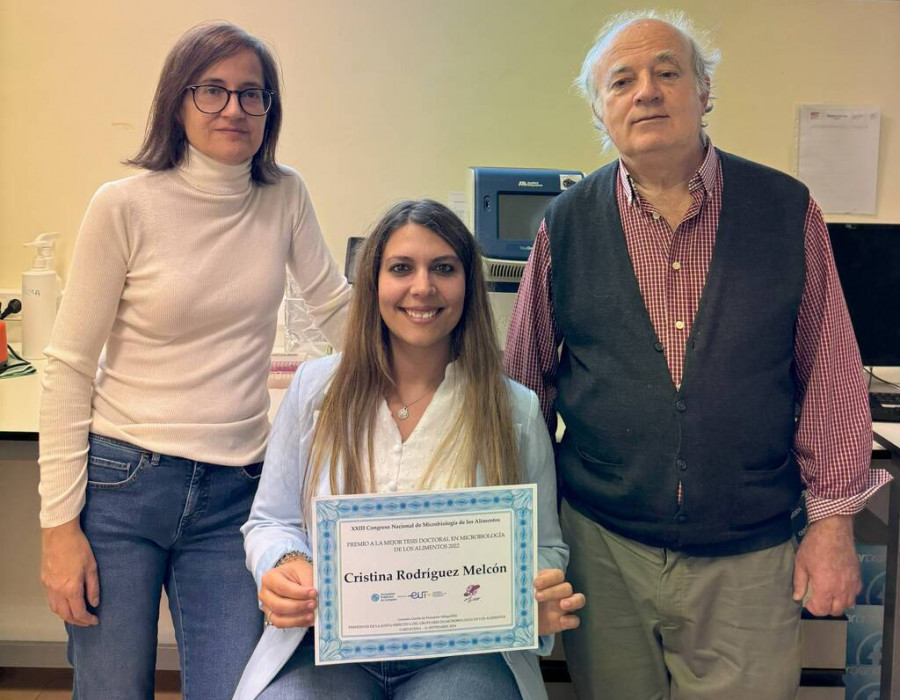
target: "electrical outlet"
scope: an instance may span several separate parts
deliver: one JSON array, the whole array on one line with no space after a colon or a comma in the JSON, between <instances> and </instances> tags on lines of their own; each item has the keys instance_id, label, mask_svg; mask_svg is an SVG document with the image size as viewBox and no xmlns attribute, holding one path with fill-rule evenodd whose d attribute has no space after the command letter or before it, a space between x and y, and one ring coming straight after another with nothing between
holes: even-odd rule
<instances>
[{"instance_id":1,"label":"electrical outlet","mask_svg":"<svg viewBox=\"0 0 900 700\"><path fill-rule=\"evenodd\" d=\"M22 301L22 296L21 289L7 288L2 288L0 291L0 305L2 305L2 310L5 310L10 300L14 298ZM5 321L16 321L21 320L21 312L10 315L6 317Z\"/></svg>"}]
</instances>

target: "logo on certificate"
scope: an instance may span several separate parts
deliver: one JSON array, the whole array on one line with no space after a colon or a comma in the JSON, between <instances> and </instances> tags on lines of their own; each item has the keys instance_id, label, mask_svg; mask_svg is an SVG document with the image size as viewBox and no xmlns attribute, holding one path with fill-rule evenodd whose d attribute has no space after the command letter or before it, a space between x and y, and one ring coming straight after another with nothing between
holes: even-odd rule
<instances>
[{"instance_id":1,"label":"logo on certificate","mask_svg":"<svg viewBox=\"0 0 900 700\"><path fill-rule=\"evenodd\" d=\"M467 604L478 600L481 598L477 594L481 587L479 584L470 584L466 589L463 595L464 600Z\"/></svg>"}]
</instances>

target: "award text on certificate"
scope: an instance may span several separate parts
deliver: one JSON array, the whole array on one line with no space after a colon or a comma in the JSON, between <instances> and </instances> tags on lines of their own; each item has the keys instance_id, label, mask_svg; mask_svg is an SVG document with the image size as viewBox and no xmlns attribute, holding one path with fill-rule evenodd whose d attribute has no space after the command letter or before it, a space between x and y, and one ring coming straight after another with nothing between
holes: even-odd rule
<instances>
[{"instance_id":1,"label":"award text on certificate","mask_svg":"<svg viewBox=\"0 0 900 700\"><path fill-rule=\"evenodd\" d=\"M537 647L532 581L535 574L536 535L535 486L521 486L374 496L320 498L316 500L316 585L320 592L317 625L317 663L437 656Z\"/></svg>"}]
</instances>

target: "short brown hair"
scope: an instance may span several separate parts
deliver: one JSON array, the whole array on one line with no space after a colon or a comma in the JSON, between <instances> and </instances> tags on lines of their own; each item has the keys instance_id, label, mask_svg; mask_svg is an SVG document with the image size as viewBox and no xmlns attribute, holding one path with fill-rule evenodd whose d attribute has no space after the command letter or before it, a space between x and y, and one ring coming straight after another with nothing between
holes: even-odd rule
<instances>
[{"instance_id":1,"label":"short brown hair","mask_svg":"<svg viewBox=\"0 0 900 700\"><path fill-rule=\"evenodd\" d=\"M185 90L198 79L209 66L247 49L252 50L260 60L266 89L275 91L276 95L267 114L263 142L251 160L251 179L260 184L273 184L281 174L274 157L282 118L279 73L277 63L270 49L260 40L227 21L198 24L183 34L167 56L158 82L143 143L137 154L125 163L151 170L163 170L175 167L182 162L187 146L187 139L180 115Z\"/></svg>"}]
</instances>

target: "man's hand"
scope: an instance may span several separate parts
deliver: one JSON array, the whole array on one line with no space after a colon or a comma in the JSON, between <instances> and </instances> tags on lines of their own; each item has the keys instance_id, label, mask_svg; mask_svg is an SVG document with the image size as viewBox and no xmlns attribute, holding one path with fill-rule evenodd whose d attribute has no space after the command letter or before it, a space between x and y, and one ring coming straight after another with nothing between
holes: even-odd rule
<instances>
[{"instance_id":1,"label":"man's hand","mask_svg":"<svg viewBox=\"0 0 900 700\"><path fill-rule=\"evenodd\" d=\"M810 524L796 555L793 580L793 598L797 601L805 600L805 606L814 616L839 615L854 604L856 596L862 588L859 564L854 545L852 516L838 515L819 520Z\"/></svg>"},{"instance_id":2,"label":"man's hand","mask_svg":"<svg viewBox=\"0 0 900 700\"><path fill-rule=\"evenodd\" d=\"M92 626L98 624L98 618L87 610L86 601L93 607L99 606L99 581L96 562L87 539L81 529L78 517L66 523L42 530L42 548L41 579L50 609L67 623L79 626Z\"/></svg>"},{"instance_id":3,"label":"man's hand","mask_svg":"<svg viewBox=\"0 0 900 700\"><path fill-rule=\"evenodd\" d=\"M569 614L583 607L586 601L584 595L580 593L574 594L571 584L565 581L563 570L555 569L543 569L538 571L538 575L534 582L535 598L538 602L538 635L554 634L565 630L577 628L581 620L575 615Z\"/></svg>"},{"instance_id":4,"label":"man's hand","mask_svg":"<svg viewBox=\"0 0 900 700\"><path fill-rule=\"evenodd\" d=\"M314 624L317 601L317 591L312 587L313 577L312 563L298 557L272 569L263 575L259 596L267 623L280 628L308 627Z\"/></svg>"}]
</instances>

